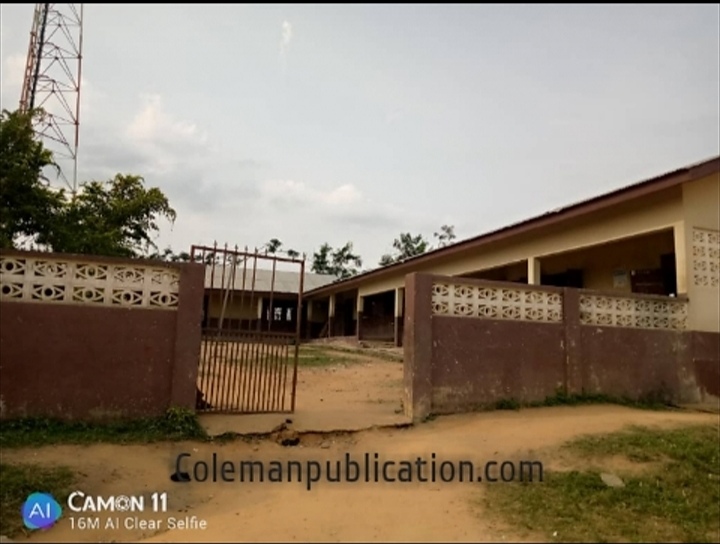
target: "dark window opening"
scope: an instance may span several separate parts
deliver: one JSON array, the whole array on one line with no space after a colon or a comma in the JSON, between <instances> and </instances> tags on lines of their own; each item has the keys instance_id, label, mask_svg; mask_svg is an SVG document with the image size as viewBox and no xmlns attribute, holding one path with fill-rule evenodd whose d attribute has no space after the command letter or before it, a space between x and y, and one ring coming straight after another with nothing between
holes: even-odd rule
<instances>
[{"instance_id":1,"label":"dark window opening","mask_svg":"<svg viewBox=\"0 0 720 544\"><path fill-rule=\"evenodd\" d=\"M675 258L675 253L665 254L660 257L660 267L651 269L641 269L630 271L632 293L661 295L666 296L673 296L677 295L677 282Z\"/></svg>"},{"instance_id":2,"label":"dark window opening","mask_svg":"<svg viewBox=\"0 0 720 544\"><path fill-rule=\"evenodd\" d=\"M579 269L569 269L564 272L556 274L541 274L541 284L544 285L558 287L583 288L583 271Z\"/></svg>"}]
</instances>

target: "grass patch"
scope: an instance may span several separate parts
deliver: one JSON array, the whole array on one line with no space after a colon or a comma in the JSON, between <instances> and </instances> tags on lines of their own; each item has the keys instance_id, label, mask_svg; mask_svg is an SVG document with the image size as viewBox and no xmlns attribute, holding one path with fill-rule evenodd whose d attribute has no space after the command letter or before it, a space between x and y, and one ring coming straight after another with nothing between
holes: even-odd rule
<instances>
[{"instance_id":1,"label":"grass patch","mask_svg":"<svg viewBox=\"0 0 720 544\"><path fill-rule=\"evenodd\" d=\"M345 356L336 351L315 347L305 346L301 346L298 355L298 366L307 367L318 367L345 364L355 361L355 359Z\"/></svg>"},{"instance_id":2,"label":"grass patch","mask_svg":"<svg viewBox=\"0 0 720 544\"><path fill-rule=\"evenodd\" d=\"M0 527L0 534L10 537L26 532L23 523L21 515L22 504L29 495L34 492L45 492L51 494L63 505L76 479L75 475L68 467L54 467L50 468L33 465L6 464L2 463L0 467Z\"/></svg>"},{"instance_id":3,"label":"grass patch","mask_svg":"<svg viewBox=\"0 0 720 544\"><path fill-rule=\"evenodd\" d=\"M338 348L338 351L345 351L367 357L385 361L403 363L404 361L404 353L395 353L389 350L371 347L365 347L363 348Z\"/></svg>"},{"instance_id":4,"label":"grass patch","mask_svg":"<svg viewBox=\"0 0 720 544\"><path fill-rule=\"evenodd\" d=\"M322 350L328 353L359 355L371 359L382 360L390 362L397 362L401 363L405 360L403 353L395 353L389 350L370 346L362 347L355 347L351 345L333 344L314 343L312 344L302 344L300 349L316 350Z\"/></svg>"},{"instance_id":5,"label":"grass patch","mask_svg":"<svg viewBox=\"0 0 720 544\"><path fill-rule=\"evenodd\" d=\"M606 486L600 478L601 470L558 472L546 471L544 483L515 483L489 486L486 501L487 508L496 511L517 527L543 532L548 540L605 542L612 541L644 541L719 542L720 535L720 428L716 426L697 426L663 431L640 428L605 436L585 437L567 444L564 448L586 462L591 459L600 466L611 457L621 456L635 463L653 463L641 471L622 472L606 469L623 478L626 487L614 488Z\"/></svg>"},{"instance_id":6,"label":"grass patch","mask_svg":"<svg viewBox=\"0 0 720 544\"><path fill-rule=\"evenodd\" d=\"M673 407L669 402L665 401L663 396L659 394L651 394L639 399L632 399L601 394L566 394L563 390L558 390L555 395L548 397L542 401L525 403L520 402L512 398L499 400L493 405L484 409L509 410L518 410L522 408L550 407L555 406L573 406L599 404L613 404L631 407L640 409L663 410Z\"/></svg>"},{"instance_id":7,"label":"grass patch","mask_svg":"<svg viewBox=\"0 0 720 544\"><path fill-rule=\"evenodd\" d=\"M568 394L559 388L555 395L547 398L545 400L538 403L531 404L531 406L558 406L567 405L571 406L593 404L614 404L643 409L660 410L667 409L673 406L667 399L668 397L665 393L661 392L650 393L638 399L632 399L624 397L618 397L602 394Z\"/></svg>"},{"instance_id":8,"label":"grass patch","mask_svg":"<svg viewBox=\"0 0 720 544\"><path fill-rule=\"evenodd\" d=\"M156 418L145 418L102 422L66 421L44 418L27 418L4 421L0 427L0 448L16 447L40 446L52 444L85 444L102 442L113 443L147 443L161 441L195 440L208 438L204 430L193 412L181 409L170 409L164 416Z\"/></svg>"}]
</instances>

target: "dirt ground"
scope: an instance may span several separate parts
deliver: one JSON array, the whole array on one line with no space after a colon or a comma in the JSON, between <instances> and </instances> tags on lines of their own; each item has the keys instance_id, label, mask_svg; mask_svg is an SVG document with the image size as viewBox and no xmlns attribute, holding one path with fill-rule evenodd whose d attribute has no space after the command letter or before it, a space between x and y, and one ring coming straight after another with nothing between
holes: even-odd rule
<instances>
[{"instance_id":1,"label":"dirt ground","mask_svg":"<svg viewBox=\"0 0 720 544\"><path fill-rule=\"evenodd\" d=\"M291 415L271 414L247 415L243 416L215 414L201 415L201 421L210 435L216 436L228 432L241 434L267 432L284 422L289 416L292 420L292 428L300 432L325 432L347 430L357 431L374 427L406 424L409 420L405 417L402 404L403 392L403 362L385 353L383 357L373 356L372 352L360 353L339 347L323 346L323 354L339 356L346 361L341 364L299 368L295 413Z\"/></svg>"},{"instance_id":2,"label":"dirt ground","mask_svg":"<svg viewBox=\"0 0 720 544\"><path fill-rule=\"evenodd\" d=\"M373 428L356 432L299 434L300 444L286 448L270 437L210 443L170 443L130 446L105 445L65 446L3 451L3 461L67 465L81 474L77 489L91 495L148 495L154 492L168 492L168 513L138 514L138 519L161 520L159 528L119 528L115 530L79 530L71 526L69 510L52 530L31 535L30 542L201 542L288 541L336 542L359 541L542 541L544 536L506 525L480 504L487 483L433 483L317 482L309 492L304 483L174 482L170 480L179 453L189 453L191 461L231 461L237 465L241 461L338 461L347 454L360 462L365 454L378 454L382 460L414 460L419 456L429 460L434 452L438 461L470 460L478 466L488 461L538 460L548 468L559 468L571 461L555 452L563 442L583 434L614 432L632 424L663 427L718 421L718 415L687 412L645 411L610 405L544 408L446 416L412 427ZM305 417L306 432L316 424L340 430L344 421L370 422L397 417L401 387L402 363L385 360L370 360L361 356L355 363L332 367L307 368L301 372L298 393L298 413L293 416L293 426ZM206 529L168 530L168 517L194 516L206 522ZM243 428L244 423L233 423L251 416L217 416L205 426ZM322 414L321 419L313 423L313 413Z\"/></svg>"}]
</instances>

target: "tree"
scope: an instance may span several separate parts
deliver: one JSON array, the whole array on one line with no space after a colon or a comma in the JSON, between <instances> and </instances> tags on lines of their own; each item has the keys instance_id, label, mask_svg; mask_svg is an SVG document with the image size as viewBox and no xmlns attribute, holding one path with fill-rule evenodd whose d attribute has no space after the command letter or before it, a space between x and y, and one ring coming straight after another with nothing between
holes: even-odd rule
<instances>
[{"instance_id":1,"label":"tree","mask_svg":"<svg viewBox=\"0 0 720 544\"><path fill-rule=\"evenodd\" d=\"M267 253L274 254L279 250L282 245L281 241L275 238L272 238L265 246Z\"/></svg>"},{"instance_id":2,"label":"tree","mask_svg":"<svg viewBox=\"0 0 720 544\"><path fill-rule=\"evenodd\" d=\"M327 243L323 243L320 247L318 251L313 254L313 259L311 269L312 272L319 274L331 274L332 247Z\"/></svg>"},{"instance_id":3,"label":"tree","mask_svg":"<svg viewBox=\"0 0 720 544\"><path fill-rule=\"evenodd\" d=\"M435 232L434 235L438 242L438 247L444 247L450 244L454 241L456 237L454 231L454 226L450 225L442 225L439 232Z\"/></svg>"},{"instance_id":4,"label":"tree","mask_svg":"<svg viewBox=\"0 0 720 544\"><path fill-rule=\"evenodd\" d=\"M192 260L190 254L183 251L179 253L175 254L170 247L166 247L162 252L155 252L149 255L148 258L153 259L161 260L169 262L189 262ZM200 256L196 256L195 261L199 262L201 261Z\"/></svg>"},{"instance_id":5,"label":"tree","mask_svg":"<svg viewBox=\"0 0 720 544\"><path fill-rule=\"evenodd\" d=\"M33 130L33 120L44 115L42 110L25 113L3 110L0 116L0 247L7 248L14 247L19 237L33 237L39 234L48 235L50 226L50 220L62 205L61 195L50 189L42 175L42 170L48 166L55 166L51 152L44 148L43 144L35 138Z\"/></svg>"},{"instance_id":6,"label":"tree","mask_svg":"<svg viewBox=\"0 0 720 544\"><path fill-rule=\"evenodd\" d=\"M318 251L313 254L313 259L311 270L315 273L332 275L339 279L345 279L357 274L359 269L362 265L362 258L353 252L353 245L350 241L343 246L335 250L327 243L322 244Z\"/></svg>"},{"instance_id":7,"label":"tree","mask_svg":"<svg viewBox=\"0 0 720 544\"><path fill-rule=\"evenodd\" d=\"M274 255L278 253L284 253L290 258L294 259L299 257L300 253L293 249L282 250L283 243L277 238L272 238L263 246L266 252Z\"/></svg>"},{"instance_id":8,"label":"tree","mask_svg":"<svg viewBox=\"0 0 720 544\"><path fill-rule=\"evenodd\" d=\"M68 194L63 190L53 190L41 174L44 167L55 166L52 155L34 135L33 122L45 113L39 109L28 113L4 111L0 117L0 247L16 247L23 237L30 238L37 244L57 252L134 257L146 255L156 247L151 236L159 230L157 221L162 216L174 222L176 214L169 204L166 196L157 188L145 189L143 177L118 174L112 180L104 182L95 181L81 184L78 194Z\"/></svg>"},{"instance_id":9,"label":"tree","mask_svg":"<svg viewBox=\"0 0 720 544\"><path fill-rule=\"evenodd\" d=\"M156 247L150 235L160 230L156 221L162 216L173 222L176 218L176 212L169 204L167 197L157 188L146 189L141 176L117 174L112 180L105 182L94 181L82 184L80 192L67 199L51 219L51 229L38 235L38 242L50 246L54 251L63 252L114 256L137 257L144 255Z\"/></svg>"},{"instance_id":10,"label":"tree","mask_svg":"<svg viewBox=\"0 0 720 544\"><path fill-rule=\"evenodd\" d=\"M394 263L400 262L424 253L435 248L421 235L414 236L409 233L402 233L393 242L394 253L383 254L379 262L379 266L387 266ZM447 246L456 238L453 225L442 225L439 232L435 232L433 235L438 241L438 248Z\"/></svg>"},{"instance_id":11,"label":"tree","mask_svg":"<svg viewBox=\"0 0 720 544\"><path fill-rule=\"evenodd\" d=\"M414 236L409 233L401 233L393 242L393 247L395 250L395 254L387 254L383 255L380 261L380 266L385 266L408 259L426 252L430 246L428 241L421 235Z\"/></svg>"}]
</instances>

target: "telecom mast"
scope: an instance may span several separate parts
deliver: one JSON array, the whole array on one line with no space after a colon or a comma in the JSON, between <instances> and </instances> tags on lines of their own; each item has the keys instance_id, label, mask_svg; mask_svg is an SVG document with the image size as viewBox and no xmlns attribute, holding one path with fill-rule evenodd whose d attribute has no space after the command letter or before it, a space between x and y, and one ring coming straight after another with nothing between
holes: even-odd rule
<instances>
[{"instance_id":1,"label":"telecom mast","mask_svg":"<svg viewBox=\"0 0 720 544\"><path fill-rule=\"evenodd\" d=\"M42 108L46 114L42 119L36 120L34 128L46 148L51 150L60 169L59 179L75 194L77 187L77 164L79 137L83 18L83 4L54 4L42 3L35 6L20 104L20 111L28 111L35 108Z\"/></svg>"}]
</instances>

